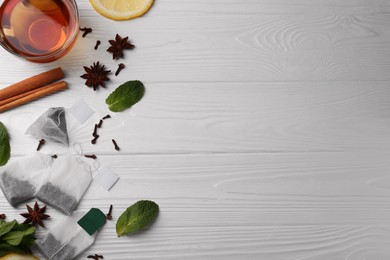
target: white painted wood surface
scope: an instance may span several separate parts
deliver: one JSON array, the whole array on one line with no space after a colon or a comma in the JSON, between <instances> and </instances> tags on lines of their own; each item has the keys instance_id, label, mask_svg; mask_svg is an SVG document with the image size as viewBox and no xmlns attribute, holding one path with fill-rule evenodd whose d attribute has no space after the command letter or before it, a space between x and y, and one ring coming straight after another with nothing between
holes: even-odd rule
<instances>
[{"instance_id":1,"label":"white painted wood surface","mask_svg":"<svg viewBox=\"0 0 390 260\"><path fill-rule=\"evenodd\" d=\"M51 106L70 107L77 98L84 98L97 112L96 119L108 113L104 100L115 87L127 80L138 79L145 83L147 91L145 98L130 110L116 114L104 126L97 146L89 143L95 117L83 126L70 128L72 142L82 144L85 152L98 154L100 164L110 166L122 178L109 193L93 183L78 209L84 210L94 207L105 208L114 203L114 220L103 229L95 245L78 259L85 259L88 253L101 253L108 259L335 259L390 259L390 85L390 1L376 0L212 0L158 0L146 16L132 21L116 22L104 18L95 13L86 0L79 0L81 26L91 26L95 30L87 38L80 38L70 54L57 62L41 65L23 62L0 49L0 88L52 67L61 66L66 72L71 89L0 115L0 119L10 130L13 160L36 149L37 141L23 133L33 120ZM115 71L117 65L104 50L115 33L130 37L137 48L126 53L126 69L104 89L94 92L82 85L82 66L99 60ZM139 199L152 199L160 205L161 213L156 223L149 230L127 238L117 238L115 234L115 220L125 208ZM23 208L10 209L5 200L0 199L0 211L18 219ZM73 148L63 148L57 145L46 145L42 151L46 153L74 153ZM113 136L122 148L120 153L114 151L110 140ZM92 50L97 39L103 42L98 51ZM49 208L54 221L62 215Z\"/></svg>"}]
</instances>

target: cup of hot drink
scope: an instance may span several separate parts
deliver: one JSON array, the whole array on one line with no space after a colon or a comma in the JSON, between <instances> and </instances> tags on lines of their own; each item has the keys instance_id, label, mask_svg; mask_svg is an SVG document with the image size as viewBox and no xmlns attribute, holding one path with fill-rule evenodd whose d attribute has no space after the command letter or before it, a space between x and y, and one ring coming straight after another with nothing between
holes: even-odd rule
<instances>
[{"instance_id":1,"label":"cup of hot drink","mask_svg":"<svg viewBox=\"0 0 390 260\"><path fill-rule=\"evenodd\" d=\"M77 5L75 0L4 0L0 8L0 45L9 52L17 56L32 62L44 63L56 60L64 56L72 48L76 41L79 31L79 15Z\"/></svg>"}]
</instances>

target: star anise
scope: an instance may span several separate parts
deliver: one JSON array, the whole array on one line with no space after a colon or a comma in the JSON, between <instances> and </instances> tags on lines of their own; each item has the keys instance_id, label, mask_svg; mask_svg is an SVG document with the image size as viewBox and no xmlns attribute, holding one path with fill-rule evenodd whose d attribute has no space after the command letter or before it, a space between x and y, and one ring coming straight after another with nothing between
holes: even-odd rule
<instances>
[{"instance_id":1,"label":"star anise","mask_svg":"<svg viewBox=\"0 0 390 260\"><path fill-rule=\"evenodd\" d=\"M43 220L45 220L50 217L49 215L45 214L44 214L46 210L46 204L45 206L41 208L39 207L37 202L35 202L34 208L30 207L31 206L26 205L28 212L29 213L25 213L19 214L22 216L26 218L26 220L22 223L26 224L31 223L34 227L37 223L38 224L43 227L45 227L43 223Z\"/></svg>"},{"instance_id":2,"label":"star anise","mask_svg":"<svg viewBox=\"0 0 390 260\"><path fill-rule=\"evenodd\" d=\"M135 46L128 41L129 37L126 37L122 39L122 37L117 34L116 35L115 40L109 40L110 45L111 45L107 50L107 52L109 52L113 54L113 59L118 60L116 59L123 58L123 50L129 49L133 49Z\"/></svg>"},{"instance_id":3,"label":"star anise","mask_svg":"<svg viewBox=\"0 0 390 260\"><path fill-rule=\"evenodd\" d=\"M82 75L81 78L87 79L86 80L85 85L89 86L87 87L92 87L95 92L99 86L105 87L105 81L106 81L110 80L108 76L107 76L111 71L105 69L105 65L102 65L98 62L94 62L92 66L88 67L84 66L84 70L88 73Z\"/></svg>"}]
</instances>

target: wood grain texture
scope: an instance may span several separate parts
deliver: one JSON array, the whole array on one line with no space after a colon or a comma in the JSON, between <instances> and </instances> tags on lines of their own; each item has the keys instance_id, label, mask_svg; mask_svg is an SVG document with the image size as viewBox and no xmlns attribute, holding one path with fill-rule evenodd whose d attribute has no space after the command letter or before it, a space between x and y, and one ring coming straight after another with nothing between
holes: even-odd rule
<instances>
[{"instance_id":1,"label":"wood grain texture","mask_svg":"<svg viewBox=\"0 0 390 260\"><path fill-rule=\"evenodd\" d=\"M368 150L389 149L390 141L386 136L390 134L389 104L390 100L388 84L384 82L316 83L208 83L197 84L187 83L156 84L145 82L146 92L144 99L130 110L117 114L111 113L113 118L105 121L100 133L101 137L95 146L90 144L94 124L109 111L103 102L114 87L94 93L86 87L70 85L71 89L9 112L8 117L3 120L11 132L13 155L18 155L33 151L36 147L37 140L23 134L29 125L49 107L58 104L69 107L73 104L75 96L85 99L97 112L93 118L82 126L73 121L69 123L71 143L81 143L85 151L100 154L116 154L110 139L115 138L122 149L121 153L132 154L233 153L249 153L270 152L275 153L341 151L356 149ZM60 153L70 150L57 145L46 145L42 151L50 153Z\"/></svg>"},{"instance_id":2,"label":"wood grain texture","mask_svg":"<svg viewBox=\"0 0 390 260\"><path fill-rule=\"evenodd\" d=\"M85 259L89 253L103 254L106 259L186 259L355 260L390 259L390 231L390 162L390 89L388 84L390 79L390 1L376 0L255 0L157 0L148 15L131 21L115 22L99 16L86 0L78 2L81 16L81 26L93 26L93 33L79 39L73 50L61 60L48 64L33 64L17 59L0 48L0 88L56 66L64 68L69 90L42 99L0 115L0 119L11 132L12 161L35 150L39 141L23 134L35 119L51 106L69 107L81 97L97 112L90 120L81 126L69 115L70 148L46 143L41 152L59 155L73 153L78 149L98 156L99 166L107 165L120 176L120 180L109 193L93 183L79 206L80 211L95 207L107 210L110 204L114 204L114 220L108 223L100 233L95 245L77 259ZM84 86L82 66L100 61L114 71L118 63L105 50L116 33L130 38L137 48L126 53L125 68L118 77L112 76L107 88L94 92ZM160 205L161 213L151 228L137 235L118 239L115 234L115 221L124 209L140 199L152 199ZM111 114L104 102L109 93L125 81L134 79L144 81L146 94L142 101L123 113ZM109 112L113 118L104 122L97 145L90 144L94 124ZM23 207L12 209L0 194L0 212L19 220ZM58 211L47 209L52 218L48 223L49 227L62 216ZM114 137L121 148L120 152L115 151L111 142ZM96 40L103 41L97 51L93 50Z\"/></svg>"},{"instance_id":3,"label":"wood grain texture","mask_svg":"<svg viewBox=\"0 0 390 260\"><path fill-rule=\"evenodd\" d=\"M390 192L389 165L386 161L390 153L376 152L314 153L310 154L283 154L177 155L99 156L100 163L113 169L122 178L109 193L93 183L78 209L86 210L92 207L107 209L110 203L114 203L113 220L104 227L96 243L81 259L89 253L103 253L108 259L125 259L129 256L136 259L264 259L385 259L390 257L388 249L390 233L389 227L390 211L388 204ZM152 199L160 205L161 212L156 223L145 232L126 238L116 238L114 224L119 215L126 207L139 199ZM15 213L21 210L11 210L3 200L0 206L9 217L22 218ZM49 208L48 212L54 220L48 222L49 227L62 215Z\"/></svg>"},{"instance_id":4,"label":"wood grain texture","mask_svg":"<svg viewBox=\"0 0 390 260\"><path fill-rule=\"evenodd\" d=\"M308 4L309 1L301 1L297 4L291 4L287 1L229 1L228 4L221 0L214 3L207 1L187 1L179 4L175 1L158 1L147 15L137 20L120 23L103 18L94 11L87 1L79 1L82 26L92 26L95 32L88 37L79 39L79 43L68 56L54 64L62 66L71 73L80 73L81 66L90 64L97 60L103 60L111 67L117 68L104 50L108 46L107 40L112 39L116 33L130 36L137 48L125 55L134 62L128 64L127 72L131 78L139 78L155 82L178 82L221 81L225 82L260 81L310 81L389 80L390 54L388 47L390 31L389 6L386 1L348 1L348 4L336 4L336 2L318 1ZM42 67L33 69L21 61L16 63L18 71L10 71L5 68L0 68L1 75L10 75L5 79L1 79L0 83L6 85L31 73L41 71ZM14 62L14 58L1 49L0 53L6 63ZM97 39L103 41L98 52L93 47Z\"/></svg>"}]
</instances>

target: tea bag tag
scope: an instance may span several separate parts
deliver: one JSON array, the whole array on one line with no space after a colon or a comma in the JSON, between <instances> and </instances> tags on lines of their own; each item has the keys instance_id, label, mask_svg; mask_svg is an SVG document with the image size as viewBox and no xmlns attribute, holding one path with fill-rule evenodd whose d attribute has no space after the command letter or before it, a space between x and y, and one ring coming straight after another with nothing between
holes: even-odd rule
<instances>
[{"instance_id":1,"label":"tea bag tag","mask_svg":"<svg viewBox=\"0 0 390 260\"><path fill-rule=\"evenodd\" d=\"M103 227L106 222L106 216L101 210L96 208L93 208L87 213L77 222L88 234L92 236L96 231Z\"/></svg>"},{"instance_id":2,"label":"tea bag tag","mask_svg":"<svg viewBox=\"0 0 390 260\"><path fill-rule=\"evenodd\" d=\"M95 112L83 99L81 99L76 102L73 105L68 111L78 120L80 124L84 124Z\"/></svg>"},{"instance_id":3,"label":"tea bag tag","mask_svg":"<svg viewBox=\"0 0 390 260\"><path fill-rule=\"evenodd\" d=\"M112 170L107 167L103 167L99 169L97 174L94 178L95 181L101 186L108 191L112 188L115 183L119 180L119 176L115 174Z\"/></svg>"}]
</instances>

